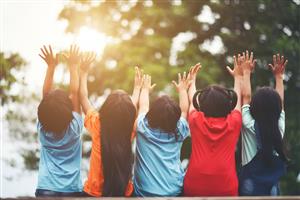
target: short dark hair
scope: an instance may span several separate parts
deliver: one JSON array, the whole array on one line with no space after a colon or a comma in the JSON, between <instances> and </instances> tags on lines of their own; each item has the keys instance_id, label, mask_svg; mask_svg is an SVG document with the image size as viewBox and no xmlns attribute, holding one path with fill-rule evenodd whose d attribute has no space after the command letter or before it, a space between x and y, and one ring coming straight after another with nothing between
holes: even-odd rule
<instances>
[{"instance_id":1,"label":"short dark hair","mask_svg":"<svg viewBox=\"0 0 300 200\"><path fill-rule=\"evenodd\" d=\"M73 106L72 108L72 103L68 95L65 91L58 89L51 91L43 98L38 107L38 119L41 124L43 129L48 132L51 132L55 134L55 136L61 136L69 125L73 117L72 114Z\"/></svg>"},{"instance_id":2,"label":"short dark hair","mask_svg":"<svg viewBox=\"0 0 300 200\"><path fill-rule=\"evenodd\" d=\"M221 86L215 85L211 85L213 86L209 86L202 90L199 90L194 94L193 99L193 104L196 110L199 111L203 112L207 117L226 117L235 107L237 103L237 95L234 90L228 89Z\"/></svg>"},{"instance_id":3,"label":"short dark hair","mask_svg":"<svg viewBox=\"0 0 300 200\"><path fill-rule=\"evenodd\" d=\"M177 123L180 118L181 114L181 110L178 104L168 96L164 95L165 96L158 97L150 106L150 108L146 116L147 119L150 127L156 129L160 129L165 132L168 133L174 133L177 141Z\"/></svg>"}]
</instances>

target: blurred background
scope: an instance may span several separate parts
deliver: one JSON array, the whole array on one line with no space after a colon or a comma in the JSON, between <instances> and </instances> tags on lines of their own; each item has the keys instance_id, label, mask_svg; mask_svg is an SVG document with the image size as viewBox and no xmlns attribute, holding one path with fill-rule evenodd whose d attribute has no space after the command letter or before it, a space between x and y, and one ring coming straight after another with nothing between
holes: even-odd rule
<instances>
[{"instance_id":1,"label":"blurred background","mask_svg":"<svg viewBox=\"0 0 300 200\"><path fill-rule=\"evenodd\" d=\"M56 53L67 50L70 44L77 43L83 51L95 51L98 59L89 75L89 95L97 109L112 89L122 88L131 94L133 85L134 66L139 66L147 73L151 74L157 86L151 97L166 93L177 99L175 91L171 84L177 73L188 69L192 65L201 62L203 68L198 76L197 87L202 88L210 84L221 84L227 87L233 87L233 81L224 66L232 64L232 55L247 49L254 52L255 57L258 61L255 73L252 77L252 89L265 85L275 85L272 75L266 65L272 62L272 54L279 52L289 60L285 76L285 99L286 123L285 142L290 160L287 173L280 183L283 195L300 195L300 0L155 0L125 0L119 1L109 0L105 1L87 0L64 1L12 0L0 0L0 60L1 66L0 77L1 113L1 180L0 197L33 196L36 187L39 156L39 144L36 131L37 107L41 98L41 94L46 65L38 55L40 46L52 44ZM57 68L55 79L56 85L67 89L69 78L67 69L62 62ZM83 181L86 177L91 143L86 131L83 136L84 158L82 163ZM190 151L190 138L183 145L182 153L183 165L187 164ZM239 151L237 147L237 169L239 166Z\"/></svg>"}]
</instances>

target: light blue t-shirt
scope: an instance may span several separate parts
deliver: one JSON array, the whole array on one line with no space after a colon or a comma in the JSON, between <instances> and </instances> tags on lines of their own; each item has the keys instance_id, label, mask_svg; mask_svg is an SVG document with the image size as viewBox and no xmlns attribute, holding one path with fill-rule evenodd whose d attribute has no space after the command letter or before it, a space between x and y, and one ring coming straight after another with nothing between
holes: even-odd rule
<instances>
[{"instance_id":1,"label":"light blue t-shirt","mask_svg":"<svg viewBox=\"0 0 300 200\"><path fill-rule=\"evenodd\" d=\"M62 139L54 139L52 132L44 132L42 125L39 121L37 125L37 130L39 135L39 139L41 144L40 157L39 167L38 182L37 189L42 189L54 191L59 192L81 192L82 190L81 172L80 165L81 167L82 149L81 134L83 126L83 119L81 115L73 111L73 118Z\"/></svg>"},{"instance_id":2,"label":"light blue t-shirt","mask_svg":"<svg viewBox=\"0 0 300 200\"><path fill-rule=\"evenodd\" d=\"M175 139L175 135L162 132L157 129L151 129L148 124L148 121L145 114L139 114L137 121L137 139L136 154L134 170L134 192L136 196L179 196L182 192L184 175L184 171L181 166L180 155L181 147L184 140L189 134L189 127L187 121L181 117L177 124L177 130L178 140Z\"/></svg>"},{"instance_id":3,"label":"light blue t-shirt","mask_svg":"<svg viewBox=\"0 0 300 200\"><path fill-rule=\"evenodd\" d=\"M246 104L242 106L242 118L243 124L241 132L242 140L242 164L243 166L250 162L254 157L257 153L257 148L255 128L255 121L252 116L250 112L250 104ZM282 109L278 122L279 130L283 138L284 135L285 127L285 113Z\"/></svg>"}]
</instances>

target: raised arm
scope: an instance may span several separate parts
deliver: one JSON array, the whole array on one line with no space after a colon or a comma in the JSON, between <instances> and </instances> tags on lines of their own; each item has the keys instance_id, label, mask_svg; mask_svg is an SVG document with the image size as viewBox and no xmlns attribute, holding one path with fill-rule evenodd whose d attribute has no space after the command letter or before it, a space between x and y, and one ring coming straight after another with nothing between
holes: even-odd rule
<instances>
[{"instance_id":1,"label":"raised arm","mask_svg":"<svg viewBox=\"0 0 300 200\"><path fill-rule=\"evenodd\" d=\"M282 102L282 109L284 109L284 90L283 77L285 70L285 68L288 62L288 60L285 60L283 55L280 58L280 54L276 54L278 55L273 55L273 65L271 64L269 64L269 66L271 69L274 75L276 83L276 90L279 94L281 98Z\"/></svg>"},{"instance_id":2,"label":"raised arm","mask_svg":"<svg viewBox=\"0 0 300 200\"><path fill-rule=\"evenodd\" d=\"M88 71L92 62L94 62L96 55L93 53L88 53L84 55L81 61L80 68L80 88L79 92L80 100L81 105L85 114L90 110L93 109L93 108L88 98L87 80L88 76Z\"/></svg>"},{"instance_id":3,"label":"raised arm","mask_svg":"<svg viewBox=\"0 0 300 200\"><path fill-rule=\"evenodd\" d=\"M256 60L253 60L253 52L250 53L250 56L248 51L246 51L246 55L245 61L241 66L243 71L242 90L242 105L249 104L250 104L251 98L251 82L250 80L252 71L254 70L256 62ZM234 55L234 65L236 65L240 64L236 57Z\"/></svg>"},{"instance_id":4,"label":"raised arm","mask_svg":"<svg viewBox=\"0 0 300 200\"><path fill-rule=\"evenodd\" d=\"M135 74L134 85L133 92L131 98L133 103L136 108L137 112L138 110L138 104L141 90L143 83L143 71L141 70L137 67L135 67Z\"/></svg>"},{"instance_id":5,"label":"raised arm","mask_svg":"<svg viewBox=\"0 0 300 200\"><path fill-rule=\"evenodd\" d=\"M180 73L178 73L178 83L175 82L177 81L172 81L175 86L176 87L179 94L179 103L181 110L181 116L187 119L188 112L189 108L189 99L187 91L190 86L191 82L186 75L186 72L184 72L182 77Z\"/></svg>"},{"instance_id":6,"label":"raised arm","mask_svg":"<svg viewBox=\"0 0 300 200\"><path fill-rule=\"evenodd\" d=\"M240 65L245 59L245 55L242 56L238 55L238 62L240 62L236 65L235 63L233 70L228 66L227 67L228 72L233 76L234 80L234 91L236 92L237 96L237 103L235 108L233 109L241 111L241 87L243 75L243 71L241 65Z\"/></svg>"},{"instance_id":7,"label":"raised arm","mask_svg":"<svg viewBox=\"0 0 300 200\"><path fill-rule=\"evenodd\" d=\"M189 71L188 78L190 81L190 86L188 90L189 105L189 111L187 112L190 112L195 109L192 102L193 102L193 97L196 91L196 77L198 72L201 67L202 67L200 63L196 64L196 65L191 67Z\"/></svg>"},{"instance_id":8,"label":"raised arm","mask_svg":"<svg viewBox=\"0 0 300 200\"><path fill-rule=\"evenodd\" d=\"M144 75L143 78L143 87L142 85L139 101L139 114L143 113L147 113L149 109L149 92L154 88L156 84L151 85L151 76L147 75Z\"/></svg>"},{"instance_id":9,"label":"raised arm","mask_svg":"<svg viewBox=\"0 0 300 200\"><path fill-rule=\"evenodd\" d=\"M77 112L77 113L81 114L81 111L79 97L79 78L78 69L80 60L80 56L79 47L75 45L71 45L68 54L64 54L70 73L70 81L69 92L70 98L72 102L73 107L73 111Z\"/></svg>"},{"instance_id":10,"label":"raised arm","mask_svg":"<svg viewBox=\"0 0 300 200\"><path fill-rule=\"evenodd\" d=\"M43 97L44 97L51 91L53 84L53 78L56 66L57 66L59 61L58 60L59 57L58 54L54 55L50 44L48 50L47 48L44 44L43 48L39 49L41 50L41 54L38 55L46 62L48 67L47 68L46 76L45 77L43 87Z\"/></svg>"}]
</instances>

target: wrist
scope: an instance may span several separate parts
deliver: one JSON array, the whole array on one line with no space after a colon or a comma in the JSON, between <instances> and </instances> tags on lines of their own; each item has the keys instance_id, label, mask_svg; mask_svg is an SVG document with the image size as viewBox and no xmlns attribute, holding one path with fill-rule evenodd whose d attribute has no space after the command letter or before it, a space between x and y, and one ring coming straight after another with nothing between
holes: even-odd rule
<instances>
[{"instance_id":1,"label":"wrist","mask_svg":"<svg viewBox=\"0 0 300 200\"><path fill-rule=\"evenodd\" d=\"M283 80L283 74L275 74L275 79L278 80Z\"/></svg>"}]
</instances>

